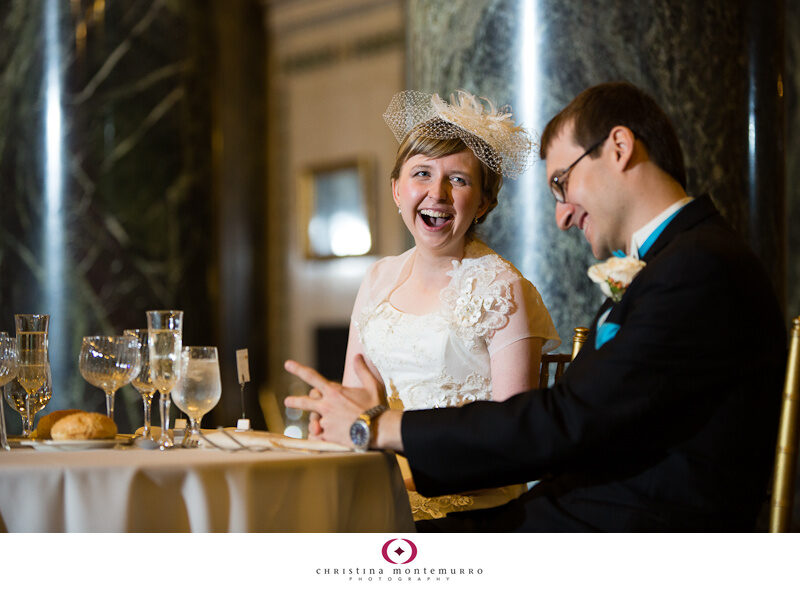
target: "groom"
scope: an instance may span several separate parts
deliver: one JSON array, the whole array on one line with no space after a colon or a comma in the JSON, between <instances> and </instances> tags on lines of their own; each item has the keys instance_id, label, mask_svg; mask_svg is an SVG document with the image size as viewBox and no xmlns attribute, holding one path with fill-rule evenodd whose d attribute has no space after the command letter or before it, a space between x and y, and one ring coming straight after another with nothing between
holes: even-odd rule
<instances>
[{"instance_id":1,"label":"groom","mask_svg":"<svg viewBox=\"0 0 800 589\"><path fill-rule=\"evenodd\" d=\"M561 229L579 228L599 260L624 253L646 263L616 303L607 299L594 320L587 343L556 386L521 393L504 402L477 402L458 408L400 412L373 408L383 390L361 360L358 372L365 389L346 389L291 360L285 367L314 387L310 397L288 397L285 405L317 413L311 427L327 440L401 451L410 462L417 490L428 496L542 479L536 487L506 505L419 523L419 531L620 531L655 530L742 531L752 529L767 489L775 442L786 341L782 315L766 274L746 245L725 223L708 196L687 197L682 151L671 123L652 98L628 83L608 83L586 89L548 124L541 138L541 154L556 204L556 222Z\"/></svg>"}]
</instances>

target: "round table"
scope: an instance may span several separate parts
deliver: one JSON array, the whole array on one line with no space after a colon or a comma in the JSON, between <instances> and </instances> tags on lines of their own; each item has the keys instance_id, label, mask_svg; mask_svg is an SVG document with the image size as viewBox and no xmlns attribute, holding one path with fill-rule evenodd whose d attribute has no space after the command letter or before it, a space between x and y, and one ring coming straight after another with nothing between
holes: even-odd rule
<instances>
[{"instance_id":1,"label":"round table","mask_svg":"<svg viewBox=\"0 0 800 589\"><path fill-rule=\"evenodd\" d=\"M77 451L40 451L25 447L0 453L0 531L21 532L388 532L415 531L406 493L394 455L380 452L341 452L307 453L276 450L265 452L227 452L203 448L162 451L118 446L114 448Z\"/></svg>"}]
</instances>

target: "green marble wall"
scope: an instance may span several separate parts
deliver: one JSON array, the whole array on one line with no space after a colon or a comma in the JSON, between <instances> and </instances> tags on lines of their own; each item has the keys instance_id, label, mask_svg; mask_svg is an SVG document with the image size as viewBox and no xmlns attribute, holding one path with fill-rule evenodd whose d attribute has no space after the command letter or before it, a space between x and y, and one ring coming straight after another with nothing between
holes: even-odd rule
<instances>
[{"instance_id":1,"label":"green marble wall","mask_svg":"<svg viewBox=\"0 0 800 589\"><path fill-rule=\"evenodd\" d=\"M783 2L767 2L751 8L748 3L717 0L703 3L605 0L595 2L543 0L411 0L408 15L408 87L447 93L461 87L512 105L523 123L536 133L582 89L600 82L623 79L643 87L655 97L673 119L683 145L691 194L710 193L730 222L748 236L769 269L780 292L785 297L785 197L782 184L783 169L777 74L783 58ZM594 260L580 231L560 232L554 224L554 202L546 186L542 162L517 182L508 182L483 231L487 241L519 267L541 292L564 342L570 342L572 326L589 324L602 297L586 277L586 269ZM749 138L751 115L759 144L751 154ZM750 85L751 75L772 80L767 84ZM798 28L786 27L795 42Z\"/></svg>"},{"instance_id":2,"label":"green marble wall","mask_svg":"<svg viewBox=\"0 0 800 589\"><path fill-rule=\"evenodd\" d=\"M76 363L82 335L121 333L124 328L146 327L146 309L177 308L185 310L185 344L218 345L223 338L219 326L230 318L220 317L220 275L234 284L242 275L247 289L252 269L244 265L237 274L220 267L220 248L230 230L217 221L220 205L215 189L213 135L221 127L214 109L228 103L215 86L220 62L217 58L217 26L222 8L207 0L150 0L98 3L85 0L8 0L0 4L0 186L0 330L13 331L14 312L51 312L51 358L55 394L47 410L70 407L104 411L104 394L83 382ZM130 431L141 423L140 400L133 388L125 387L117 393L117 421L121 431ZM11 432L20 429L16 414L6 411ZM238 16L242 1L225 4ZM54 117L54 103L60 110L60 131ZM229 346L246 347L248 341L236 341ZM253 26L262 30L258 17ZM255 189L252 199L263 196Z\"/></svg>"}]
</instances>

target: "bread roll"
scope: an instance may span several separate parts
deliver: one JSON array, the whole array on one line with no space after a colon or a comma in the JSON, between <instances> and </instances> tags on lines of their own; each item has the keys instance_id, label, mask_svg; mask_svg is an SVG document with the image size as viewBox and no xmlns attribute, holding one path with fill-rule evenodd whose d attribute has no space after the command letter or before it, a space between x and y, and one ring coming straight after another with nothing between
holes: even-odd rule
<instances>
[{"instance_id":1,"label":"bread roll","mask_svg":"<svg viewBox=\"0 0 800 589\"><path fill-rule=\"evenodd\" d=\"M76 440L99 439L113 438L117 432L117 428L113 420L104 415L97 413L78 412L58 420L51 430L52 439L57 440Z\"/></svg>"},{"instance_id":2,"label":"bread roll","mask_svg":"<svg viewBox=\"0 0 800 589\"><path fill-rule=\"evenodd\" d=\"M68 409L66 410L57 410L43 416L39 419L36 430L33 432L32 437L36 439L50 439L51 435L51 430L54 424L62 418L72 414L81 412L80 410L74 409Z\"/></svg>"}]
</instances>

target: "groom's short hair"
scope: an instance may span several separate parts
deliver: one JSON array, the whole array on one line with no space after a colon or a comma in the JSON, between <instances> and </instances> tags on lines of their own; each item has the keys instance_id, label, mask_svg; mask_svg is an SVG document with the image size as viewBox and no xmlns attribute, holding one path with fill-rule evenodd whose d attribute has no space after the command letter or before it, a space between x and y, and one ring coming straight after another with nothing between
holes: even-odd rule
<instances>
[{"instance_id":1,"label":"groom's short hair","mask_svg":"<svg viewBox=\"0 0 800 589\"><path fill-rule=\"evenodd\" d=\"M672 123L653 98L637 87L627 82L609 82L590 87L579 94L546 125L540 141L540 158L546 160L547 148L569 122L574 123L573 132L576 143L586 150L609 134L612 128L619 125L629 128L644 145L651 160L672 177L686 190L686 175L682 150ZM589 156L594 158L599 150Z\"/></svg>"}]
</instances>

